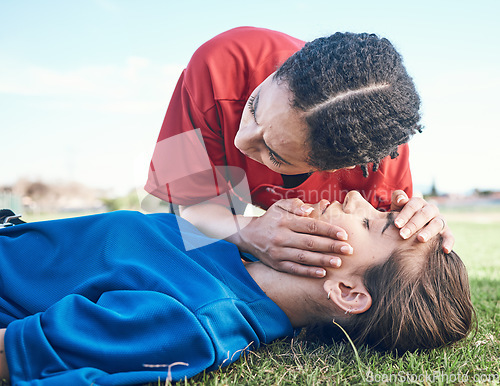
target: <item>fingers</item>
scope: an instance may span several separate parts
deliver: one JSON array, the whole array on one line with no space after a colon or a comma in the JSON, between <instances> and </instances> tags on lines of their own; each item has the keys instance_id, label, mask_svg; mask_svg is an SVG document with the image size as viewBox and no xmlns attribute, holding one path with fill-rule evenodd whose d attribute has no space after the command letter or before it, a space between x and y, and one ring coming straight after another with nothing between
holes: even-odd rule
<instances>
[{"instance_id":1,"label":"fingers","mask_svg":"<svg viewBox=\"0 0 500 386\"><path fill-rule=\"evenodd\" d=\"M319 207L320 214L323 214L326 210L330 204L330 201L326 200L327 199L323 199L318 203Z\"/></svg>"},{"instance_id":2,"label":"fingers","mask_svg":"<svg viewBox=\"0 0 500 386\"><path fill-rule=\"evenodd\" d=\"M310 218L303 218L290 224L290 228L294 233L290 235L290 238L286 240L276 240L273 242L291 247L311 251L349 255L353 253L353 248L346 241L348 237L346 231L340 227L328 223L323 221Z\"/></svg>"},{"instance_id":3,"label":"fingers","mask_svg":"<svg viewBox=\"0 0 500 386\"><path fill-rule=\"evenodd\" d=\"M417 239L422 242L426 242L436 235L441 234L443 239L442 246L444 253L450 253L454 245L455 239L452 233L445 222L444 218L440 217L436 217L430 221L428 225L423 228L417 235Z\"/></svg>"},{"instance_id":4,"label":"fingers","mask_svg":"<svg viewBox=\"0 0 500 386\"><path fill-rule=\"evenodd\" d=\"M334 254L352 254L354 249L346 242L347 234L342 228L314 218L319 215L331 204L326 200L322 200L314 205L304 204L300 199L286 199L277 202L271 206L265 214L253 223L251 236L253 241L249 245L249 250L260 259L259 260L277 270L312 277L323 277L326 273L325 267L339 267L342 263L340 257Z\"/></svg>"},{"instance_id":5,"label":"fingers","mask_svg":"<svg viewBox=\"0 0 500 386\"><path fill-rule=\"evenodd\" d=\"M396 190L392 192L391 202L391 206L390 210L393 211L399 211L408 203L409 199L406 193L402 190Z\"/></svg>"},{"instance_id":6,"label":"fingers","mask_svg":"<svg viewBox=\"0 0 500 386\"><path fill-rule=\"evenodd\" d=\"M346 242L340 242L347 240L348 236L346 231L341 227L313 218L303 218L290 224L290 230L296 232L293 237L288 246L311 251L343 254L348 255L353 253L353 248ZM320 211L324 211L330 204L327 200L323 200L318 203Z\"/></svg>"},{"instance_id":7,"label":"fingers","mask_svg":"<svg viewBox=\"0 0 500 386\"><path fill-rule=\"evenodd\" d=\"M340 257L333 254L339 254L348 255L353 253L352 247L347 243L323 237L306 234L294 233L288 239L277 239L277 236L273 237L271 241L277 247L272 247L266 252L272 255L280 256L281 261L277 261L274 268L282 271L303 276L316 277L323 277L327 274L323 267L330 267L337 268L341 266L342 262Z\"/></svg>"},{"instance_id":8,"label":"fingers","mask_svg":"<svg viewBox=\"0 0 500 386\"><path fill-rule=\"evenodd\" d=\"M445 253L450 253L454 245L455 240L444 219L440 214L437 206L428 203L423 199L414 197L408 201L396 218L394 222L396 227L400 228L400 234L405 240L417 233L417 239L421 242L426 242L435 236L441 234L443 238L443 249Z\"/></svg>"},{"instance_id":9,"label":"fingers","mask_svg":"<svg viewBox=\"0 0 500 386\"><path fill-rule=\"evenodd\" d=\"M347 235L346 231L342 228L338 226L319 220L311 218L302 218L304 219L299 219L290 224L290 229L295 232L328 237L328 238L340 240L347 240Z\"/></svg>"},{"instance_id":10,"label":"fingers","mask_svg":"<svg viewBox=\"0 0 500 386\"><path fill-rule=\"evenodd\" d=\"M281 263L281 267L277 268L277 270L288 273L296 275L308 277L321 278L326 275L326 271L322 268L311 267L287 261Z\"/></svg>"},{"instance_id":11,"label":"fingers","mask_svg":"<svg viewBox=\"0 0 500 386\"><path fill-rule=\"evenodd\" d=\"M322 200L318 203L316 208L309 204L305 204L299 199L289 199L285 200L281 200L273 205L280 211L274 215L274 219L276 227L283 227L294 232L327 237L333 239L346 241L348 237L346 232L343 228L336 226L324 221L319 220L315 218L307 217L314 210L323 211L331 204L326 200ZM306 218L299 218L291 216L287 216L283 211L291 214L295 214Z\"/></svg>"},{"instance_id":12,"label":"fingers","mask_svg":"<svg viewBox=\"0 0 500 386\"><path fill-rule=\"evenodd\" d=\"M419 241L426 242L431 238L436 235L441 233L445 228L446 225L443 218L441 217L435 217L419 232L418 233L417 238Z\"/></svg>"},{"instance_id":13,"label":"fingers","mask_svg":"<svg viewBox=\"0 0 500 386\"><path fill-rule=\"evenodd\" d=\"M452 251L455 241L455 239L449 228L446 225L445 228L442 233L443 241L443 249L445 253L449 253Z\"/></svg>"},{"instance_id":14,"label":"fingers","mask_svg":"<svg viewBox=\"0 0 500 386\"><path fill-rule=\"evenodd\" d=\"M330 204L328 200L324 199L320 200L316 205L317 207L311 204L307 204L297 198L292 199L284 199L279 201L274 204L275 207L285 211L289 213L301 216L308 216L316 210L319 211L318 215L323 213Z\"/></svg>"},{"instance_id":15,"label":"fingers","mask_svg":"<svg viewBox=\"0 0 500 386\"><path fill-rule=\"evenodd\" d=\"M308 234L295 233L285 236L281 235L273 237L272 242L275 245L281 245L285 247L289 247L307 251L310 251L326 253L334 253L347 255L351 255L353 252L353 248L346 242L336 240L326 237L316 236Z\"/></svg>"},{"instance_id":16,"label":"fingers","mask_svg":"<svg viewBox=\"0 0 500 386\"><path fill-rule=\"evenodd\" d=\"M400 235L405 239L407 239L413 235L422 228L439 214L439 210L435 205L429 204L421 198L412 198L402 209L400 213L397 216L394 223L400 230Z\"/></svg>"},{"instance_id":17,"label":"fingers","mask_svg":"<svg viewBox=\"0 0 500 386\"><path fill-rule=\"evenodd\" d=\"M341 260L339 257L315 252L307 251L291 248L284 248L279 251L282 254L283 260L277 263L274 268L284 272L310 277L323 277L326 275L326 271L323 267L332 267L337 268L341 266Z\"/></svg>"},{"instance_id":18,"label":"fingers","mask_svg":"<svg viewBox=\"0 0 500 386\"><path fill-rule=\"evenodd\" d=\"M262 235L264 240L259 252L259 259L277 270L298 275L317 278L326 276L326 267L339 267L342 263L340 257L334 254L353 254L353 249L347 242L347 233L342 228L317 219L331 203L325 199L313 205L305 204L299 199L285 199L277 202L261 218L263 222L265 217L272 219L271 226L266 233Z\"/></svg>"}]
</instances>

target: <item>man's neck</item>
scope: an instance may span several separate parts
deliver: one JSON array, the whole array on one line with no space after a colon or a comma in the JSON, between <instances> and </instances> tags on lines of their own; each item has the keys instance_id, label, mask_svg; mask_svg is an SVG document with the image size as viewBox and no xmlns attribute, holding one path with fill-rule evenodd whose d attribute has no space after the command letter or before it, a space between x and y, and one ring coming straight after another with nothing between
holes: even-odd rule
<instances>
[{"instance_id":1,"label":"man's neck","mask_svg":"<svg viewBox=\"0 0 500 386\"><path fill-rule=\"evenodd\" d=\"M312 323L320 321L327 318L325 309L330 308L334 312L331 302L328 300L323 288L323 279L307 278L289 274L277 271L259 262L246 264L246 268L252 277L266 294L272 300L285 312L294 328L303 327Z\"/></svg>"}]
</instances>

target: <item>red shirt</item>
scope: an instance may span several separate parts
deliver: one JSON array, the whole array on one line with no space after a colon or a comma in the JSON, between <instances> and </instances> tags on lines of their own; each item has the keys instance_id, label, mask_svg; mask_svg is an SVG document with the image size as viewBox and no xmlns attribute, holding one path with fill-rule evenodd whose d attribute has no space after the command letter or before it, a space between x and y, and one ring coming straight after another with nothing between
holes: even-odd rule
<instances>
[{"instance_id":1,"label":"red shirt","mask_svg":"<svg viewBox=\"0 0 500 386\"><path fill-rule=\"evenodd\" d=\"M265 166L246 157L234 145L234 139L239 127L242 112L252 91L289 57L303 46L304 42L279 32L254 27L240 27L225 32L213 38L198 49L181 75L170 102L158 139L150 167L146 191L163 200L183 205L190 205L206 201L215 197L222 203L227 196L222 193L229 190L227 180L243 200L266 209L279 199L297 197L312 204L322 199L343 201L347 191L357 190L376 208L389 209L392 190L403 189L411 198L412 184L409 166L409 150L407 144L399 147L400 156L393 160L387 157L380 163L379 170L364 178L360 168L331 172L315 172L304 182L296 188L284 188L282 175L272 171Z\"/></svg>"}]
</instances>

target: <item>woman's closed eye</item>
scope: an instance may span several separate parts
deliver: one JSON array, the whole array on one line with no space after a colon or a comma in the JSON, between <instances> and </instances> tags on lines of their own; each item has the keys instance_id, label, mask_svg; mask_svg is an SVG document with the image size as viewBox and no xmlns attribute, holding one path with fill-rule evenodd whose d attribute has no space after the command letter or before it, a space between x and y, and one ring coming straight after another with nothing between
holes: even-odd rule
<instances>
[{"instance_id":1,"label":"woman's closed eye","mask_svg":"<svg viewBox=\"0 0 500 386\"><path fill-rule=\"evenodd\" d=\"M250 96L247 104L249 109L249 110L254 118L254 119L257 123L256 119L256 115L254 103L255 101L255 96Z\"/></svg>"},{"instance_id":2,"label":"woman's closed eye","mask_svg":"<svg viewBox=\"0 0 500 386\"><path fill-rule=\"evenodd\" d=\"M277 167L280 167L282 164L282 162L277 159L274 155L272 151L269 151L269 158L272 163Z\"/></svg>"},{"instance_id":3,"label":"woman's closed eye","mask_svg":"<svg viewBox=\"0 0 500 386\"><path fill-rule=\"evenodd\" d=\"M368 218L364 218L363 220L363 224L366 229L369 230L370 228L370 224Z\"/></svg>"}]
</instances>

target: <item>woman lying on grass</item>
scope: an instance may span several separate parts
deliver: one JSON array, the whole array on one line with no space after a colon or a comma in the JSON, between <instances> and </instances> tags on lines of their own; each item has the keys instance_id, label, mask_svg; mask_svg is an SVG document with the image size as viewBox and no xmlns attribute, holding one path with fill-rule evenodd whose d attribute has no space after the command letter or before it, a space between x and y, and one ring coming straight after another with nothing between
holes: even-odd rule
<instances>
[{"instance_id":1,"label":"woman lying on grass","mask_svg":"<svg viewBox=\"0 0 500 386\"><path fill-rule=\"evenodd\" d=\"M347 231L354 253L343 260L342 267L328 269L324 279L302 277L276 271L259 262L243 264L236 245L223 241L216 241L201 248L185 250L184 245L197 244L204 235L181 219L169 214L144 215L136 212L119 212L69 219L17 225L0 230L0 287L1 375L16 385L118 385L148 383L164 379L169 365L173 381L232 363L244 351L286 336L293 336L297 328L314 326L316 331L326 332L334 320L343 326L356 341L379 349L403 351L438 347L463 339L470 329L473 312L465 267L455 252L444 254L439 237L426 243L402 239L393 223L393 214L376 211L357 192L350 192L344 204L321 202L315 205L316 217L333 222ZM181 233L177 221L184 222Z\"/></svg>"}]
</instances>

